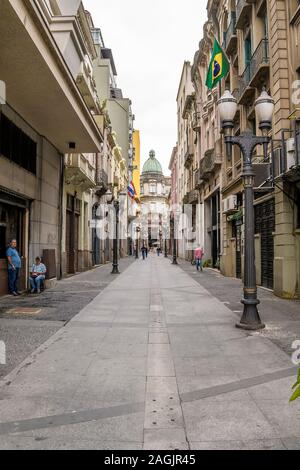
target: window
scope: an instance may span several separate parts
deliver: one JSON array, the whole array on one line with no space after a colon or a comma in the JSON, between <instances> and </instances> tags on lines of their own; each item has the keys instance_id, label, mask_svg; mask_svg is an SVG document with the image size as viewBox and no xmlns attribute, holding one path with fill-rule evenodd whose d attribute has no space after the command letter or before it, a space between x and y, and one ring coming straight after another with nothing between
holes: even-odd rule
<instances>
[{"instance_id":1,"label":"window","mask_svg":"<svg viewBox=\"0 0 300 470\"><path fill-rule=\"evenodd\" d=\"M155 194L156 192L156 188L157 190L156 185L156 183L150 183L150 192L151 194Z\"/></svg>"},{"instance_id":2,"label":"window","mask_svg":"<svg viewBox=\"0 0 300 470\"><path fill-rule=\"evenodd\" d=\"M32 173L36 175L37 144L26 134L4 115L2 113L0 116L0 154Z\"/></svg>"}]
</instances>

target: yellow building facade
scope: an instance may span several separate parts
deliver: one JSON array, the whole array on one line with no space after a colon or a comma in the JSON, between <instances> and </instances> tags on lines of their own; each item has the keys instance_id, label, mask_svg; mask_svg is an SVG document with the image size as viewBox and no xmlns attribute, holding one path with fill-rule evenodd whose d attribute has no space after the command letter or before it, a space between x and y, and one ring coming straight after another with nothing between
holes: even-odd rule
<instances>
[{"instance_id":1,"label":"yellow building facade","mask_svg":"<svg viewBox=\"0 0 300 470\"><path fill-rule=\"evenodd\" d=\"M134 160L133 163L134 167L133 174L133 181L136 191L136 195L139 199L140 197L140 164L141 160L140 143L140 131L138 130L134 130L133 135Z\"/></svg>"}]
</instances>

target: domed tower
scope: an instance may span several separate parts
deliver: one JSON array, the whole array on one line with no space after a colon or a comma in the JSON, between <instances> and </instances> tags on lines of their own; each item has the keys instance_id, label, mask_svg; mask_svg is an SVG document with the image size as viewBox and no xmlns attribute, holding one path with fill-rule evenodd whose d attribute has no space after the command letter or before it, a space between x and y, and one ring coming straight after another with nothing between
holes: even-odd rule
<instances>
[{"instance_id":1,"label":"domed tower","mask_svg":"<svg viewBox=\"0 0 300 470\"><path fill-rule=\"evenodd\" d=\"M167 212L168 200L171 184L171 179L163 175L162 167L160 163L157 159L154 150L150 150L148 161L144 164L141 176L141 200L142 206L146 206L147 211L149 215L149 233L148 240L144 239L144 243L147 243L150 247L153 246L161 245L162 241L162 216Z\"/></svg>"}]
</instances>

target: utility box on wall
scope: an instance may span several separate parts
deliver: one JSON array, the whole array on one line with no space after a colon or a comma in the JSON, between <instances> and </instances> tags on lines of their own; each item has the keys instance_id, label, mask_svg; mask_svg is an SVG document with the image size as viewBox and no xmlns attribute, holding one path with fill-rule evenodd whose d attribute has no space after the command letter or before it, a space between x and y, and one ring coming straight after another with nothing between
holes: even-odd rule
<instances>
[{"instance_id":1,"label":"utility box on wall","mask_svg":"<svg viewBox=\"0 0 300 470\"><path fill-rule=\"evenodd\" d=\"M44 249L43 252L42 259L43 257L43 262L46 266L47 270L46 279L53 279L57 277L56 268L56 253L55 249Z\"/></svg>"}]
</instances>

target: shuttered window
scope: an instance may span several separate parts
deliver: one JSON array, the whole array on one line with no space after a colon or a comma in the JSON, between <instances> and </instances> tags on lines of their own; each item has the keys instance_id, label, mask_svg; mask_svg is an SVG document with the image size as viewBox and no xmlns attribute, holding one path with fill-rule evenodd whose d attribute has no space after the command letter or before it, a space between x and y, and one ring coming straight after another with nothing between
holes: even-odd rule
<instances>
[{"instance_id":1,"label":"shuttered window","mask_svg":"<svg viewBox=\"0 0 300 470\"><path fill-rule=\"evenodd\" d=\"M36 174L37 144L25 133L3 114L0 114L0 154L30 172Z\"/></svg>"}]
</instances>

